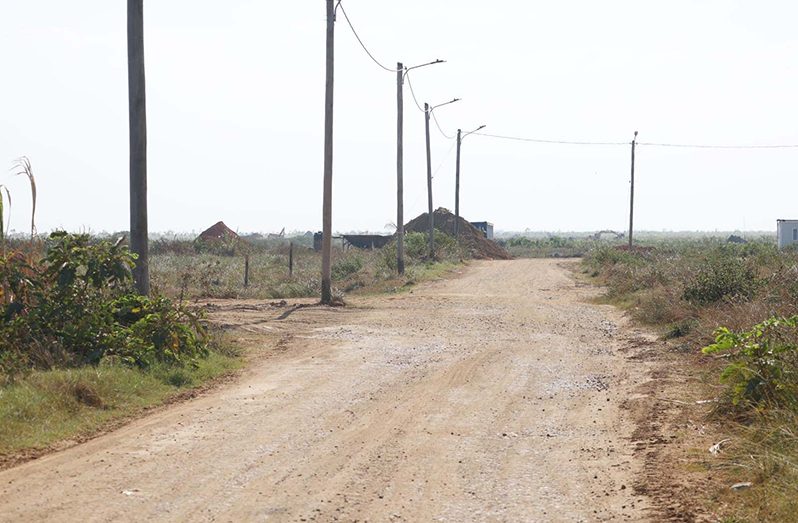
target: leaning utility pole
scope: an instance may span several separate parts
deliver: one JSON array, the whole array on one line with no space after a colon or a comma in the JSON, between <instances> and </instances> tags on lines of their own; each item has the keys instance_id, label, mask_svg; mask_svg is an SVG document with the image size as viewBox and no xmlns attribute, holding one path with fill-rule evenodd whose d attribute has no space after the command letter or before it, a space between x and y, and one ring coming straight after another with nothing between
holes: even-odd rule
<instances>
[{"instance_id":1,"label":"leaning utility pole","mask_svg":"<svg viewBox=\"0 0 798 523\"><path fill-rule=\"evenodd\" d=\"M434 260L434 220L433 209L432 186L431 158L430 141L430 109L428 103L424 103L425 123L426 145L427 180L428 190L428 201L429 249L429 258Z\"/></svg>"},{"instance_id":2,"label":"leaning utility pole","mask_svg":"<svg viewBox=\"0 0 798 523\"><path fill-rule=\"evenodd\" d=\"M461 129L458 129L456 138L457 142L456 161L456 173L455 196L455 211L454 234L455 239L459 238L459 200L460 178L460 161L461 153L462 133Z\"/></svg>"},{"instance_id":3,"label":"leaning utility pole","mask_svg":"<svg viewBox=\"0 0 798 523\"><path fill-rule=\"evenodd\" d=\"M325 109L324 167L323 198L322 259L321 296L321 303L327 305L332 304L331 270L332 230L331 218L332 204L332 175L333 147L333 94L334 72L334 33L335 11L334 0L326 0L327 19L326 38L326 76Z\"/></svg>"},{"instance_id":4,"label":"leaning utility pole","mask_svg":"<svg viewBox=\"0 0 798 523\"><path fill-rule=\"evenodd\" d=\"M405 271L404 260L404 234L403 211L403 87L404 69L403 65L400 61L397 65L397 174L397 227L396 231L397 237L397 270L399 275L403 275Z\"/></svg>"},{"instance_id":5,"label":"leaning utility pole","mask_svg":"<svg viewBox=\"0 0 798 523\"><path fill-rule=\"evenodd\" d=\"M145 296L149 294L147 197L147 156L146 111L144 55L143 26L143 0L128 0L127 7L128 78L129 94L129 172L130 194L130 250L138 256L133 271L136 292Z\"/></svg>"},{"instance_id":6,"label":"leaning utility pole","mask_svg":"<svg viewBox=\"0 0 798 523\"><path fill-rule=\"evenodd\" d=\"M628 245L630 250L633 248L633 224L634 202L634 186L635 164L635 156L636 138L639 132L635 131L634 133L634 137L631 143L631 170L630 203L629 231L628 236Z\"/></svg>"}]
</instances>

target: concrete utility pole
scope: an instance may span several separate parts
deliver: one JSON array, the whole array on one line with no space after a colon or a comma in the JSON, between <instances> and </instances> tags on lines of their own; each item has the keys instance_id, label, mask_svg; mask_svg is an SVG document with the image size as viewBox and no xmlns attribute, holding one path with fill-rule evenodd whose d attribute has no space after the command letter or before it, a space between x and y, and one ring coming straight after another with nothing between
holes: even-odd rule
<instances>
[{"instance_id":1,"label":"concrete utility pole","mask_svg":"<svg viewBox=\"0 0 798 523\"><path fill-rule=\"evenodd\" d=\"M459 200L460 178L460 161L461 153L462 133L461 129L458 129L456 138L457 142L456 147L456 172L455 195L455 211L454 234L455 238L459 238Z\"/></svg>"},{"instance_id":2,"label":"concrete utility pole","mask_svg":"<svg viewBox=\"0 0 798 523\"><path fill-rule=\"evenodd\" d=\"M434 260L434 220L433 209L432 186L431 157L429 124L430 122L430 106L426 103L424 104L425 122L426 144L426 158L427 174L428 196L428 202L429 246L429 258Z\"/></svg>"},{"instance_id":3,"label":"concrete utility pole","mask_svg":"<svg viewBox=\"0 0 798 523\"><path fill-rule=\"evenodd\" d=\"M628 245L630 250L633 248L633 225L634 203L634 193L635 157L636 139L639 131L634 131L634 137L631 143L631 174L630 197L630 213L629 222Z\"/></svg>"},{"instance_id":4,"label":"concrete utility pole","mask_svg":"<svg viewBox=\"0 0 798 523\"><path fill-rule=\"evenodd\" d=\"M404 229L403 206L403 82L405 73L403 64L400 61L397 65L397 233L397 270L399 275L403 275L405 271L404 260Z\"/></svg>"},{"instance_id":5,"label":"concrete utility pole","mask_svg":"<svg viewBox=\"0 0 798 523\"><path fill-rule=\"evenodd\" d=\"M434 219L433 210L432 187L431 157L430 146L430 140L429 123L432 112L439 107L460 101L460 99L456 98L453 100L431 107L426 103L424 104L425 122L426 144L427 170L428 192L429 228L429 258L434 260Z\"/></svg>"},{"instance_id":6,"label":"concrete utility pole","mask_svg":"<svg viewBox=\"0 0 798 523\"><path fill-rule=\"evenodd\" d=\"M454 232L455 238L459 237L459 220L460 216L459 209L460 172L461 146L462 140L470 134L474 133L486 127L484 124L478 128L463 135L461 129L457 129L457 141L456 164L455 204L455 219Z\"/></svg>"},{"instance_id":7,"label":"concrete utility pole","mask_svg":"<svg viewBox=\"0 0 798 523\"><path fill-rule=\"evenodd\" d=\"M401 62L397 63L397 156L397 268L399 276L403 274L405 270L404 257L403 189L403 90L404 78L411 70L445 62L443 60L437 59L437 60L405 69Z\"/></svg>"},{"instance_id":8,"label":"concrete utility pole","mask_svg":"<svg viewBox=\"0 0 798 523\"><path fill-rule=\"evenodd\" d=\"M332 209L332 182L333 142L333 96L334 74L334 33L335 11L334 0L326 0L327 21L326 34L326 73L324 162L323 199L322 257L321 294L321 304L332 305L331 267L332 233L331 215Z\"/></svg>"},{"instance_id":9,"label":"concrete utility pole","mask_svg":"<svg viewBox=\"0 0 798 523\"><path fill-rule=\"evenodd\" d=\"M148 266L147 175L147 143L143 21L143 0L128 0L127 7L128 80L129 94L129 156L130 210L130 243L131 251L138 255L133 272L136 291L141 295L148 295L150 290Z\"/></svg>"}]
</instances>

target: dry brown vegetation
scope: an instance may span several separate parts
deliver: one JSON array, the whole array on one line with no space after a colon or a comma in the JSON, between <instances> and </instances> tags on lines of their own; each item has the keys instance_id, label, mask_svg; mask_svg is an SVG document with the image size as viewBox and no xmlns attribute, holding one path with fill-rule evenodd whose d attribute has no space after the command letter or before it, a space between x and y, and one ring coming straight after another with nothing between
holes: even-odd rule
<instances>
[{"instance_id":1,"label":"dry brown vegetation","mask_svg":"<svg viewBox=\"0 0 798 523\"><path fill-rule=\"evenodd\" d=\"M764 240L740 245L711 240L659 242L649 251L625 252L610 246L593 250L583 261L583 272L608 288L604 300L626 308L635 320L656 328L681 356L684 374L704 381L696 385L699 397L715 398L709 409L704 409L704 423L710 424L724 442L717 456L707 460L706 449L696 449L689 460L703 472L708 491L697 489L694 498L704 501L706 511L725 521L792 521L798 507L798 400L798 330L793 316L798 312L798 255L793 251L779 252L771 242ZM753 486L732 491L730 484L750 482ZM685 415L696 415L696 409L685 407ZM701 354L702 348L709 345L711 354Z\"/></svg>"}]
</instances>

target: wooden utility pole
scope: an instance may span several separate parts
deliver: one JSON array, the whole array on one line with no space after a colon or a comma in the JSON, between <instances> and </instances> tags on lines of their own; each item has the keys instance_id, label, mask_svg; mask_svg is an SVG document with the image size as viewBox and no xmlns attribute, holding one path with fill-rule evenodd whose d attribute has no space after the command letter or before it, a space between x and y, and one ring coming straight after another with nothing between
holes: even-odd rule
<instances>
[{"instance_id":1,"label":"wooden utility pole","mask_svg":"<svg viewBox=\"0 0 798 523\"><path fill-rule=\"evenodd\" d=\"M431 260L435 258L434 249L434 219L433 208L432 185L431 159L430 136L430 106L426 103L424 104L425 122L426 144L427 183L428 187L428 201L429 247L429 257Z\"/></svg>"},{"instance_id":2,"label":"wooden utility pole","mask_svg":"<svg viewBox=\"0 0 798 523\"><path fill-rule=\"evenodd\" d=\"M460 161L461 153L462 133L460 128L457 131L456 171L455 198L455 215L454 234L455 238L459 238L459 200L460 178Z\"/></svg>"},{"instance_id":3,"label":"wooden utility pole","mask_svg":"<svg viewBox=\"0 0 798 523\"><path fill-rule=\"evenodd\" d=\"M397 270L399 275L403 275L405 271L404 260L404 234L403 211L403 89L404 69L403 65L400 61L397 65L397 227L396 231L397 237Z\"/></svg>"},{"instance_id":4,"label":"wooden utility pole","mask_svg":"<svg viewBox=\"0 0 798 523\"><path fill-rule=\"evenodd\" d=\"M633 248L633 226L634 204L635 160L635 154L636 140L638 133L636 130L634 133L634 137L631 143L631 173L630 196L630 213L629 222L628 245L630 250Z\"/></svg>"},{"instance_id":5,"label":"wooden utility pole","mask_svg":"<svg viewBox=\"0 0 798 523\"><path fill-rule=\"evenodd\" d=\"M326 0L327 17L326 40L326 78L325 103L324 171L323 196L322 261L321 290L321 304L332 305L331 264L332 240L331 236L332 226L331 219L332 205L332 183L333 143L333 95L334 73L334 33L335 11L334 0Z\"/></svg>"},{"instance_id":6,"label":"wooden utility pole","mask_svg":"<svg viewBox=\"0 0 798 523\"><path fill-rule=\"evenodd\" d=\"M136 291L142 295L148 295L150 290L148 266L147 176L147 149L145 79L143 27L143 0L128 0L127 7L128 78L129 90L129 148L130 162L129 166L130 198L130 250L138 256L133 272Z\"/></svg>"}]
</instances>

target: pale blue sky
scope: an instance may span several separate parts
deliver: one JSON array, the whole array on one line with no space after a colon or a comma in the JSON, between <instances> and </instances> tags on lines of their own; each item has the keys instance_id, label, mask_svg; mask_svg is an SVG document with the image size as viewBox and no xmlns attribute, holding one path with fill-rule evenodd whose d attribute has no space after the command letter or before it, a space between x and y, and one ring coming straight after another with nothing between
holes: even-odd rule
<instances>
[{"instance_id":1,"label":"pale blue sky","mask_svg":"<svg viewBox=\"0 0 798 523\"><path fill-rule=\"evenodd\" d=\"M456 96L464 101L441 109L438 118L448 133L488 123L486 132L548 139L626 141L639 129L641 141L734 144L798 143L798 44L794 29L798 7L791 1L605 1L344 0L344 6L367 44L382 61L410 65L441 57L449 62L417 72L412 81L421 100L436 104ZM323 0L268 1L232 0L224 1L145 0L151 231L198 231L220 219L240 231L319 230L322 181L325 10ZM23 154L31 157L39 185L38 228L113 230L128 228L127 113L125 6L124 0L0 0L0 69L0 167ZM505 142L472 135L463 146L462 212L468 219L493 221L497 229L570 230L623 229L627 221L629 147L576 147ZM639 148L636 221L639 229L775 229L776 218L798 218L798 149L736 152ZM395 219L395 76L377 68L362 52L342 18L337 23L334 224L335 230L380 230ZM406 92L405 176L406 216L410 218L426 209L423 117ZM454 155L450 143L433 129L433 168L441 166L435 178L435 206L454 207ZM29 206L27 186L2 168L0 180L13 190L12 227L24 231Z\"/></svg>"}]
</instances>

